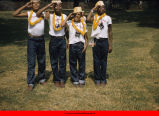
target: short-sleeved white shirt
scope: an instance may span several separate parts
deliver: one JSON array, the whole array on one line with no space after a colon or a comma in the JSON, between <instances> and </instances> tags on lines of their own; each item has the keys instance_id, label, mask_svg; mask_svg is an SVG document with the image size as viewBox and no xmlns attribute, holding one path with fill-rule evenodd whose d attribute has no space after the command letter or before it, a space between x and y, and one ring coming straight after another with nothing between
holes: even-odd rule
<instances>
[{"instance_id":1,"label":"short-sleeved white shirt","mask_svg":"<svg viewBox=\"0 0 159 116\"><path fill-rule=\"evenodd\" d=\"M63 29L59 31L55 31L53 28L53 14L50 14L49 23L49 30L50 28L49 33L51 36L64 36L65 34L65 27L61 28ZM62 24L61 23L61 16L59 16L55 15L55 26L58 25ZM63 15L63 22L65 20L67 16L64 14Z\"/></svg>"},{"instance_id":2,"label":"short-sleeved white shirt","mask_svg":"<svg viewBox=\"0 0 159 116\"><path fill-rule=\"evenodd\" d=\"M44 23L45 25L44 20L43 18L41 21L33 26L30 25L28 21L28 33L34 36L40 36L44 35ZM34 22L40 18L38 17L37 17L35 12L33 12L33 14L31 18L31 22ZM28 19L29 19L31 11L26 12L28 13Z\"/></svg>"},{"instance_id":3,"label":"short-sleeved white shirt","mask_svg":"<svg viewBox=\"0 0 159 116\"><path fill-rule=\"evenodd\" d=\"M105 16L100 20L98 24L97 29L94 30L92 26L92 30L91 37L99 39L102 38L108 38L108 25L112 24L112 20L110 16L107 15ZM102 23L103 26L102 27L100 26ZM100 16L97 17L97 18L98 19Z\"/></svg>"},{"instance_id":4,"label":"short-sleeved white shirt","mask_svg":"<svg viewBox=\"0 0 159 116\"><path fill-rule=\"evenodd\" d=\"M85 42L84 36L80 34L78 38L78 36L76 36L76 32L80 33L77 31L76 31L72 25L72 20L68 20L70 21L67 21L67 24L69 28L69 44L74 44L80 42L86 43ZM81 22L74 22L75 25L78 29L83 30L83 26ZM86 30L87 33L87 26L85 22L84 22Z\"/></svg>"}]
</instances>

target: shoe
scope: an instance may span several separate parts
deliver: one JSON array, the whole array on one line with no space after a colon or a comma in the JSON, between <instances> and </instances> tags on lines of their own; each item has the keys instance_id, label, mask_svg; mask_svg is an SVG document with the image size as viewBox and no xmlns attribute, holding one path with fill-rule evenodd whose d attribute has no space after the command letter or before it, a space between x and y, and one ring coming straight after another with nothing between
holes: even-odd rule
<instances>
[{"instance_id":1,"label":"shoe","mask_svg":"<svg viewBox=\"0 0 159 116\"><path fill-rule=\"evenodd\" d=\"M84 84L79 84L79 87L84 87L85 86L85 82Z\"/></svg>"},{"instance_id":2,"label":"shoe","mask_svg":"<svg viewBox=\"0 0 159 116\"><path fill-rule=\"evenodd\" d=\"M99 87L100 85L100 81L95 81L95 85Z\"/></svg>"},{"instance_id":3,"label":"shoe","mask_svg":"<svg viewBox=\"0 0 159 116\"><path fill-rule=\"evenodd\" d=\"M28 85L28 90L31 91L33 90L33 85Z\"/></svg>"},{"instance_id":4,"label":"shoe","mask_svg":"<svg viewBox=\"0 0 159 116\"><path fill-rule=\"evenodd\" d=\"M95 83L95 85L99 87L100 85L100 83Z\"/></svg>"},{"instance_id":5,"label":"shoe","mask_svg":"<svg viewBox=\"0 0 159 116\"><path fill-rule=\"evenodd\" d=\"M40 82L41 85L45 85L46 84L45 80L44 82Z\"/></svg>"},{"instance_id":6,"label":"shoe","mask_svg":"<svg viewBox=\"0 0 159 116\"><path fill-rule=\"evenodd\" d=\"M73 82L74 87L79 87L79 82Z\"/></svg>"},{"instance_id":7,"label":"shoe","mask_svg":"<svg viewBox=\"0 0 159 116\"><path fill-rule=\"evenodd\" d=\"M73 86L77 88L78 86L79 88L79 84L73 84Z\"/></svg>"},{"instance_id":8,"label":"shoe","mask_svg":"<svg viewBox=\"0 0 159 116\"><path fill-rule=\"evenodd\" d=\"M85 80L79 80L79 85L80 87L84 87L85 83Z\"/></svg>"},{"instance_id":9,"label":"shoe","mask_svg":"<svg viewBox=\"0 0 159 116\"><path fill-rule=\"evenodd\" d=\"M65 88L65 83L64 82L60 82L60 86L61 88Z\"/></svg>"},{"instance_id":10,"label":"shoe","mask_svg":"<svg viewBox=\"0 0 159 116\"><path fill-rule=\"evenodd\" d=\"M100 86L101 85L103 87L105 87L107 83L108 82L101 82Z\"/></svg>"},{"instance_id":11,"label":"shoe","mask_svg":"<svg viewBox=\"0 0 159 116\"><path fill-rule=\"evenodd\" d=\"M60 87L60 82L54 82L54 83L56 87Z\"/></svg>"}]
</instances>

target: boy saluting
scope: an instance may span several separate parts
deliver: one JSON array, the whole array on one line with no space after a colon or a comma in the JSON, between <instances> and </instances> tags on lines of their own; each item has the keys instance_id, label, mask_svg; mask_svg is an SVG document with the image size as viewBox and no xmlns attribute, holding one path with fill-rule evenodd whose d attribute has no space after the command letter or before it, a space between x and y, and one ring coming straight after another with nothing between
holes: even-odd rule
<instances>
[{"instance_id":1,"label":"boy saluting","mask_svg":"<svg viewBox=\"0 0 159 116\"><path fill-rule=\"evenodd\" d=\"M38 64L38 75L40 84L45 84L46 79L45 78L45 49L44 32L44 19L41 17L37 17L36 12L39 10L40 6L40 0L31 0L31 1L27 3L23 6L16 10L13 14L13 16L20 17L28 17L28 35L29 35L27 43L27 54L28 68L27 77L28 89L31 90L32 90L35 84L35 68L36 58L37 56ZM27 12L20 12L26 8L31 8L33 9Z\"/></svg>"},{"instance_id":2,"label":"boy saluting","mask_svg":"<svg viewBox=\"0 0 159 116\"><path fill-rule=\"evenodd\" d=\"M73 83L76 87L80 85L81 86L85 85L85 53L87 46L87 33L86 24L83 20L82 16L82 12L83 12L81 7L75 7L74 10L74 12L70 14L69 15L63 23L62 26L63 26L67 25L69 29L69 58L70 68L71 78ZM79 72L77 69L77 62L79 65ZM73 15L73 19L72 20L68 20L72 17Z\"/></svg>"},{"instance_id":3,"label":"boy saluting","mask_svg":"<svg viewBox=\"0 0 159 116\"><path fill-rule=\"evenodd\" d=\"M47 20L48 20L49 24L49 33L50 37L51 37L49 46L50 60L53 73L54 79L53 77L53 82L54 82L56 87L65 87L66 75L66 46L65 31L65 27L62 27L62 24L64 20L65 20L67 16L66 15L62 13L62 4L61 0L52 0L52 2L41 9L36 14L40 16L44 10L48 9L50 7L54 9L54 11L53 13L49 12L46 12L44 15Z\"/></svg>"},{"instance_id":4,"label":"boy saluting","mask_svg":"<svg viewBox=\"0 0 159 116\"><path fill-rule=\"evenodd\" d=\"M93 22L92 31L91 36L94 40L93 54L94 68L94 72L95 84L98 85L106 85L107 81L106 80L107 60L108 53L111 53L112 51L112 21L110 16L106 15L105 11L105 7L103 1L98 1L95 6L91 11L87 17L87 21L89 21ZM93 14L93 13L96 8L97 11L97 15L96 13L94 17ZM108 40L109 38L109 42Z\"/></svg>"}]
</instances>

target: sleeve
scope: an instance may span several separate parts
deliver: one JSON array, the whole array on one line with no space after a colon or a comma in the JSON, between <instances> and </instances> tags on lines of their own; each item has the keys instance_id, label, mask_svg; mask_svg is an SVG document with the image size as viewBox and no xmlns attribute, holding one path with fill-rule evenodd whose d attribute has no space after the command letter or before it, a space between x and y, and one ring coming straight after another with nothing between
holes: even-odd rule
<instances>
[{"instance_id":1,"label":"sleeve","mask_svg":"<svg viewBox=\"0 0 159 116\"><path fill-rule=\"evenodd\" d=\"M42 14L45 18L45 12L42 12Z\"/></svg>"},{"instance_id":2,"label":"sleeve","mask_svg":"<svg viewBox=\"0 0 159 116\"><path fill-rule=\"evenodd\" d=\"M86 23L86 17L84 15L83 19Z\"/></svg>"},{"instance_id":3,"label":"sleeve","mask_svg":"<svg viewBox=\"0 0 159 116\"><path fill-rule=\"evenodd\" d=\"M111 24L112 24L112 20L110 16L108 18L108 25Z\"/></svg>"},{"instance_id":4,"label":"sleeve","mask_svg":"<svg viewBox=\"0 0 159 116\"><path fill-rule=\"evenodd\" d=\"M67 17L67 15L63 14L63 19L65 20Z\"/></svg>"},{"instance_id":5,"label":"sleeve","mask_svg":"<svg viewBox=\"0 0 159 116\"><path fill-rule=\"evenodd\" d=\"M70 26L72 22L72 20L68 20L70 21L67 21L67 25Z\"/></svg>"},{"instance_id":6,"label":"sleeve","mask_svg":"<svg viewBox=\"0 0 159 116\"><path fill-rule=\"evenodd\" d=\"M27 11L28 17L28 19L30 15L30 11Z\"/></svg>"}]
</instances>

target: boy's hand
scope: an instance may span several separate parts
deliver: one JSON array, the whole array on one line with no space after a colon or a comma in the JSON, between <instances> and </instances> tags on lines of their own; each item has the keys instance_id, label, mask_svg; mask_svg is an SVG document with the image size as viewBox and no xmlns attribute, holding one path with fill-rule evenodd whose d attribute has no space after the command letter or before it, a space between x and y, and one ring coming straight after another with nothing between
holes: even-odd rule
<instances>
[{"instance_id":1,"label":"boy's hand","mask_svg":"<svg viewBox=\"0 0 159 116\"><path fill-rule=\"evenodd\" d=\"M50 2L52 3L48 4L48 8L49 7L53 8L55 4L54 2Z\"/></svg>"},{"instance_id":2,"label":"boy's hand","mask_svg":"<svg viewBox=\"0 0 159 116\"><path fill-rule=\"evenodd\" d=\"M28 2L24 5L28 8L31 8L32 6L32 1Z\"/></svg>"},{"instance_id":3,"label":"boy's hand","mask_svg":"<svg viewBox=\"0 0 159 116\"><path fill-rule=\"evenodd\" d=\"M70 18L74 17L74 13L71 13L67 16Z\"/></svg>"},{"instance_id":4,"label":"boy's hand","mask_svg":"<svg viewBox=\"0 0 159 116\"><path fill-rule=\"evenodd\" d=\"M87 48L87 44L84 44L84 49L83 47L82 53L84 53L85 52Z\"/></svg>"},{"instance_id":5,"label":"boy's hand","mask_svg":"<svg viewBox=\"0 0 159 116\"><path fill-rule=\"evenodd\" d=\"M92 12L97 10L98 5L96 8L96 6L91 9Z\"/></svg>"},{"instance_id":6,"label":"boy's hand","mask_svg":"<svg viewBox=\"0 0 159 116\"><path fill-rule=\"evenodd\" d=\"M66 44L67 48L68 50L70 46L70 44L69 43Z\"/></svg>"},{"instance_id":7,"label":"boy's hand","mask_svg":"<svg viewBox=\"0 0 159 116\"><path fill-rule=\"evenodd\" d=\"M109 46L108 52L111 53L112 51L112 46Z\"/></svg>"}]
</instances>

